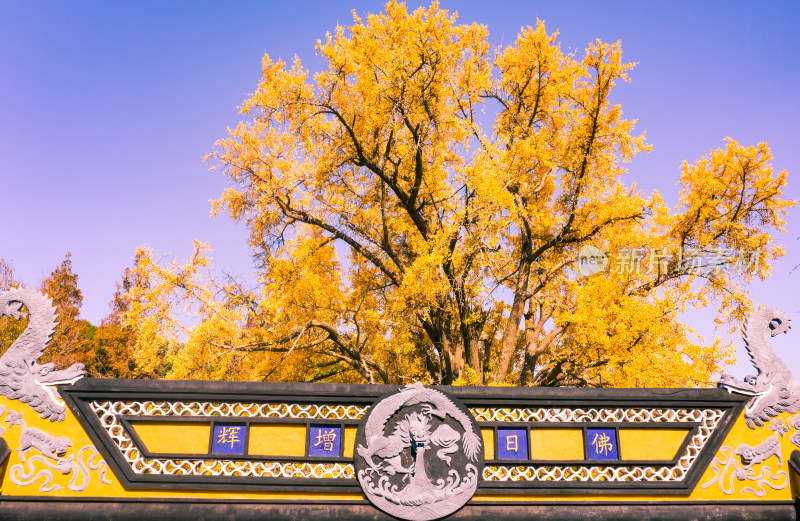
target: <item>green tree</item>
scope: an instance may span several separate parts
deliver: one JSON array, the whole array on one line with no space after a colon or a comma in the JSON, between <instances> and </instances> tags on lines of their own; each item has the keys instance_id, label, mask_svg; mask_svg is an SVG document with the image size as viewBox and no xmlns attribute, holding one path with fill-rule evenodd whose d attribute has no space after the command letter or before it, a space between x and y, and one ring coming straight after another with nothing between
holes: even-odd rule
<instances>
[{"instance_id":1,"label":"green tree","mask_svg":"<svg viewBox=\"0 0 800 521\"><path fill-rule=\"evenodd\" d=\"M0 317L0 353L4 353L14 341L24 330L27 325L28 321L27 317L20 320L16 320L11 317ZM21 287L20 281L16 280L12 263L8 259L0 258L0 291L5 291Z\"/></svg>"},{"instance_id":2,"label":"green tree","mask_svg":"<svg viewBox=\"0 0 800 521\"><path fill-rule=\"evenodd\" d=\"M75 363L84 363L87 376L127 378L158 377L166 371L145 373L137 369L132 353L135 340L135 331L121 323L121 316L125 309L122 294L131 287L130 271L126 270L111 303L111 313L97 327L80 318L80 310L83 300L82 293L78 286L78 275L73 271L71 254L67 253L61 264L41 283L40 290L52 299L58 315L58 325L42 358L55 363L57 367L67 367ZM28 325L27 312L21 321L8 317L0 318L0 353L4 353ZM23 286L16 280L11 262L0 258L0 291L17 288Z\"/></svg>"},{"instance_id":3,"label":"green tree","mask_svg":"<svg viewBox=\"0 0 800 521\"><path fill-rule=\"evenodd\" d=\"M60 265L46 278L42 282L40 288L42 292L51 298L57 309L58 319L58 324L48 346L43 355L44 359L55 363L57 367L65 367L77 362L84 363L87 367L91 366L92 354L89 348L89 342L95 331L94 326L79 317L80 310L83 300L82 294L77 284L78 276L73 271L71 253L68 252Z\"/></svg>"}]
</instances>

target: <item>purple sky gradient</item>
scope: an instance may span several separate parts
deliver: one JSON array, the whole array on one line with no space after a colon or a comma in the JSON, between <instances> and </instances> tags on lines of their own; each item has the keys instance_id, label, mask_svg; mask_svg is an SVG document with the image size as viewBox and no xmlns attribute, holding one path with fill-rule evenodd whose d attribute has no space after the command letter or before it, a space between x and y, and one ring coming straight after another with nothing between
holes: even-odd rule
<instances>
[{"instance_id":1,"label":"purple sky gradient","mask_svg":"<svg viewBox=\"0 0 800 521\"><path fill-rule=\"evenodd\" d=\"M219 172L209 172L201 157L240 120L236 107L257 87L263 53L289 61L296 53L313 72L321 66L313 46L339 23L349 25L353 7L361 16L384 9L381 2L128 2L6 2L0 3L0 201L2 205L0 255L13 263L18 279L35 286L71 252L84 299L81 315L95 325L106 315L115 284L138 246L149 245L156 253L188 258L194 238L211 243L216 267L244 276L252 270L244 227L224 217L211 219L209 200L218 196L227 183ZM800 200L797 176L800 169L800 94L800 31L800 3L688 2L680 3L512 2L443 2L442 7L459 12L459 22L486 24L493 44L512 44L521 26L535 25L537 18L546 20L548 30L559 29L562 49L582 51L590 40L621 41L625 60L638 62L630 83L619 86L616 93L628 118L636 118L655 149L630 163L628 180L647 193L657 188L673 206L677 201L679 166L684 159L692 162L730 136L747 146L765 140L772 146L775 168L790 170L786 197ZM793 332L772 342L796 374L800 373L800 269L789 273L800 261L800 209L794 208L787 219L787 234L775 238L787 251L770 280L751 286L754 302L778 306L796 322ZM714 335L711 310L691 313L686 320L709 340ZM751 369L747 363L731 371L740 376ZM747 361L740 345L739 361Z\"/></svg>"}]
</instances>

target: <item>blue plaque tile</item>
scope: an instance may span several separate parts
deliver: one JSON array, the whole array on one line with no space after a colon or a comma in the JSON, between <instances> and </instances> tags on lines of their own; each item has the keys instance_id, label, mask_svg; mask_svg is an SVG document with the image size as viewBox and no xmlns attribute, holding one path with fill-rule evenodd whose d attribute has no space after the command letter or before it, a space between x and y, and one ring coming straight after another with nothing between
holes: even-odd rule
<instances>
[{"instance_id":1,"label":"blue plaque tile","mask_svg":"<svg viewBox=\"0 0 800 521\"><path fill-rule=\"evenodd\" d=\"M521 428L497 428L497 459L528 460L528 436L527 429Z\"/></svg>"},{"instance_id":2,"label":"blue plaque tile","mask_svg":"<svg viewBox=\"0 0 800 521\"><path fill-rule=\"evenodd\" d=\"M229 454L242 455L245 453L246 439L246 423L214 423L212 446L212 454Z\"/></svg>"},{"instance_id":3,"label":"blue plaque tile","mask_svg":"<svg viewBox=\"0 0 800 521\"><path fill-rule=\"evenodd\" d=\"M311 425L310 428L308 446L308 456L316 456L339 457L341 454L341 444L342 430L340 425Z\"/></svg>"},{"instance_id":4,"label":"blue plaque tile","mask_svg":"<svg viewBox=\"0 0 800 521\"><path fill-rule=\"evenodd\" d=\"M587 458L594 460L615 460L619 459L618 443L617 440L616 429L612 428L586 428Z\"/></svg>"}]
</instances>

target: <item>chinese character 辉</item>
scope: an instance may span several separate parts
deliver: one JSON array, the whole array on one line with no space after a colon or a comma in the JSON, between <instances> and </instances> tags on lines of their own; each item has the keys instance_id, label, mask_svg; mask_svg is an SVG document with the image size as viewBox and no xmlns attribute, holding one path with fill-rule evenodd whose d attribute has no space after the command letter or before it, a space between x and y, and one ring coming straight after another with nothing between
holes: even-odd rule
<instances>
[{"instance_id":1,"label":"chinese character \u8f89","mask_svg":"<svg viewBox=\"0 0 800 521\"><path fill-rule=\"evenodd\" d=\"M230 443L232 449L234 444L240 442L239 436L240 426L232 426L230 427L223 427L219 433L217 439L217 444L225 444Z\"/></svg>"}]
</instances>

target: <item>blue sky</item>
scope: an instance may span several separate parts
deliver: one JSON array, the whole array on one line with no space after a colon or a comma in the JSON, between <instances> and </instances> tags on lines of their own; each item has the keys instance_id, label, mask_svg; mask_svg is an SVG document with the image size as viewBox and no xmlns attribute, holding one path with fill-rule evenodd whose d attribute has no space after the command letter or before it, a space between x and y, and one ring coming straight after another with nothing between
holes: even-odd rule
<instances>
[{"instance_id":1,"label":"blue sky","mask_svg":"<svg viewBox=\"0 0 800 521\"><path fill-rule=\"evenodd\" d=\"M232 273L247 274L251 268L244 227L222 217L211 219L209 199L216 198L226 185L222 174L208 171L201 158L240 120L236 107L257 87L263 53L288 60L297 54L312 71L320 66L313 46L338 24L349 25L353 8L361 15L382 10L382 2L51 2L14 2L0 0L0 201L3 210L0 231L0 256L12 261L19 280L37 286L70 252L84 298L82 316L96 324L107 314L114 287L138 246L148 245L158 253L188 257L194 237L212 245L216 265ZM679 165L721 145L727 135L746 145L768 141L774 153L774 168L789 170L786 197L799 200L800 149L798 123L800 114L799 3L690 2L674 3L622 2L442 2L440 6L459 13L460 22L486 24L493 45L513 43L520 28L544 19L549 30L559 28L562 48L581 51L592 40L621 41L625 60L639 62L631 75L633 82L616 90L627 117L639 119L637 129L646 131L654 152L637 157L629 166L628 179L646 192L658 189L672 205L677 201ZM797 347L800 324L800 269L789 273L800 260L800 209L794 208L787 219L787 234L775 238L788 251L770 280L752 285L753 301L783 308L795 322L794 333L772 341L782 357L799 373L800 351ZM711 311L693 312L686 320L708 337L713 335ZM424 4L408 2L410 10Z\"/></svg>"}]
</instances>

